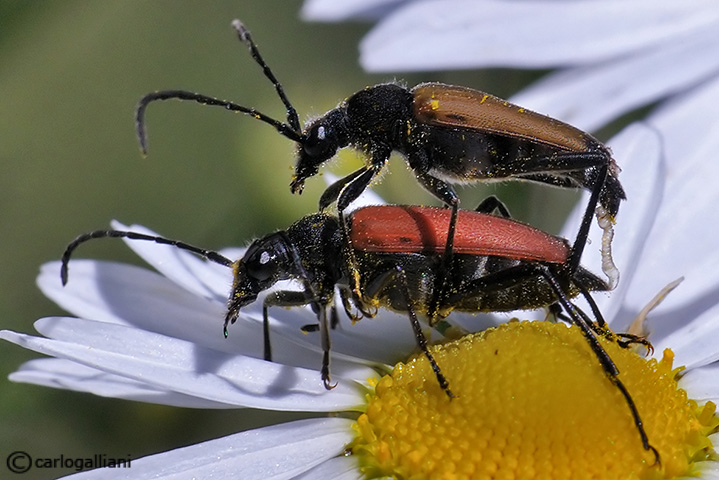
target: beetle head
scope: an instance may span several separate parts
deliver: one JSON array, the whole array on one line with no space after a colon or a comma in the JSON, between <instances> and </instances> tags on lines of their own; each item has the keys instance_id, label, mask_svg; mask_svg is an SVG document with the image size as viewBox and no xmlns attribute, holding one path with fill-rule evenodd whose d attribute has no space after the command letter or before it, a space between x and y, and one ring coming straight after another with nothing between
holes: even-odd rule
<instances>
[{"instance_id":1,"label":"beetle head","mask_svg":"<svg viewBox=\"0 0 719 480\"><path fill-rule=\"evenodd\" d=\"M260 293L274 286L278 281L285 280L291 277L295 271L291 243L284 232L278 232L255 241L248 248L244 256L233 264L233 283L232 292L228 302L228 311L225 318L224 331L226 337L228 324L235 322L239 314L241 308L254 302Z\"/></svg>"},{"instance_id":2,"label":"beetle head","mask_svg":"<svg viewBox=\"0 0 719 480\"><path fill-rule=\"evenodd\" d=\"M344 107L338 107L312 122L306 127L298 144L298 157L291 186L292 193L301 193L306 179L317 174L321 165L333 157L338 149L348 145L348 135L345 121L346 117L346 111Z\"/></svg>"}]
</instances>

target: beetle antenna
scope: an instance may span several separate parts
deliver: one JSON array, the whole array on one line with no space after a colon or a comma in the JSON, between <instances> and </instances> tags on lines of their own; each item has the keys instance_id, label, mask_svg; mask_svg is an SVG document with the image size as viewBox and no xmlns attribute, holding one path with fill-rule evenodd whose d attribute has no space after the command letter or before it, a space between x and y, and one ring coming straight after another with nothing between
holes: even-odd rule
<instances>
[{"instance_id":1,"label":"beetle antenna","mask_svg":"<svg viewBox=\"0 0 719 480\"><path fill-rule=\"evenodd\" d=\"M242 23L239 19L235 19L232 23L233 28L236 30L239 40L248 46L251 56L261 67L265 76L269 79L275 88L278 95L286 108L287 114L287 121L291 128L297 133L301 133L299 118L296 110L289 100L281 84L277 79L267 64L262 57L249 31Z\"/></svg>"},{"instance_id":2,"label":"beetle antenna","mask_svg":"<svg viewBox=\"0 0 719 480\"><path fill-rule=\"evenodd\" d=\"M147 136L145 124L145 112L149 103L159 100L177 99L182 100L190 100L205 105L222 107L230 111L243 113L268 124L272 126L282 135L296 142L301 143L301 134L290 125L276 120L269 116L264 114L253 108L246 107L227 101L193 92L178 90L167 90L152 93L145 95L137 104L135 117L136 133L142 153L146 155L148 150L147 143Z\"/></svg>"},{"instance_id":3,"label":"beetle antenna","mask_svg":"<svg viewBox=\"0 0 719 480\"><path fill-rule=\"evenodd\" d=\"M93 239L104 238L128 238L134 240L140 240L151 241L159 244L170 245L183 250L189 251L201 257L218 264L228 267L232 267L233 261L214 251L202 249L198 247L179 241L157 236L150 235L129 231L107 230L98 230L80 235L67 246L62 256L61 274L61 278L63 286L67 284L68 278L68 265L71 257L75 249L81 244Z\"/></svg>"}]
</instances>

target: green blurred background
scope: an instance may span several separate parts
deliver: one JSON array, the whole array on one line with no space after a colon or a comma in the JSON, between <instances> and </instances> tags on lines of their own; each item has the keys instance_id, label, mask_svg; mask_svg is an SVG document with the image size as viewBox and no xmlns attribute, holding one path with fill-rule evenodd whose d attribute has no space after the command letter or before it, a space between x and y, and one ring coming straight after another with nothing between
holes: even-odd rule
<instances>
[{"instance_id":1,"label":"green blurred background","mask_svg":"<svg viewBox=\"0 0 719 480\"><path fill-rule=\"evenodd\" d=\"M370 24L313 24L299 20L299 1L114 1L94 2L65 0L38 2L0 2L0 202L1 213L0 328L33 333L32 322L39 317L64 313L40 294L33 281L42 262L58 259L66 243L79 233L107 226L111 219L143 224L165 235L210 248L237 245L289 223L314 209L325 182L320 178L310 179L302 197L292 196L288 187L294 162L294 145L262 122L190 103L168 102L153 104L148 111L150 155L142 159L134 137L133 110L139 97L158 89L183 88L229 99L284 119L284 110L273 89L236 38L229 22L238 16L247 25L304 121L311 115L320 115L363 86L401 78L409 85L432 80L463 84L507 96L534 77L505 70L375 75L365 74L357 64L357 45ZM140 456L221 436L268 421L278 423L293 416L273 412L268 419L250 411L200 411L142 404L9 382L5 378L23 362L38 356L7 343L0 343L0 457L4 460L11 451L23 450L35 456ZM542 202L530 201L536 190L502 186L500 194L519 217L555 231L568 207L567 196L542 190ZM435 203L417 187L403 162L395 160L377 190L392 203ZM90 244L82 254L99 258L137 262L118 241ZM330 168L336 175L356 169L360 161L349 154ZM474 205L488 190L472 188L461 191L465 207ZM70 470L32 470L22 478L54 478ZM534 203L534 210L521 208Z\"/></svg>"}]
</instances>

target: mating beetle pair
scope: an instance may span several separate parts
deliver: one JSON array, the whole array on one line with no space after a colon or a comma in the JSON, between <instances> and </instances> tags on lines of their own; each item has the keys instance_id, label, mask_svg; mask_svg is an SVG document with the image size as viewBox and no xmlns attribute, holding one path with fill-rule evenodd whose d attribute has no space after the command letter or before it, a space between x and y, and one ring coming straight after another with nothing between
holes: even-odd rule
<instances>
[{"instance_id":1,"label":"mating beetle pair","mask_svg":"<svg viewBox=\"0 0 719 480\"><path fill-rule=\"evenodd\" d=\"M624 395L646 450L652 450L633 400L617 376L619 372L598 341L597 335L611 335L588 292L610 289L619 277L612 263L608 240L602 253L610 285L579 266L594 211L609 238L612 223L625 196L617 177L619 171L608 149L592 136L560 121L524 109L488 94L467 88L434 83L422 84L410 89L392 83L365 88L301 130L298 114L244 26L235 20L235 31L275 88L288 113L284 123L251 108L189 91L171 90L147 94L139 103L136 115L137 133L143 153L147 151L144 117L149 102L177 98L244 113L273 126L282 135L298 143L298 158L290 191L301 194L305 181L340 149L349 146L366 153L366 165L328 187L318 202L321 211L336 202L338 217L322 213L305 216L287 229L254 241L242 259L233 262L219 254L180 242L131 232L103 230L81 236L69 245L63 257L63 282L67 281L67 269L71 254L79 244L92 238L124 237L173 245L234 269L234 280L225 323L225 333L241 309L281 279L299 280L301 291L275 291L264 297L265 357L270 360L268 307L310 305L317 314L318 325L306 328L320 330L323 349L322 378L327 388L331 387L329 364L329 325L335 322L334 292L337 287L342 305L350 317L373 316L379 306L408 313L419 348L426 354L444 391L451 397L450 386L430 353L417 316L422 315L434 326L452 311L503 311L561 305L570 321L580 327L608 377ZM528 180L560 187L586 189L592 192L575 241L571 247L565 241L504 217L459 210L459 199L450 184L512 178ZM403 154L421 186L452 209L433 209L425 207L372 207L346 215L346 209L380 173L393 150ZM569 300L582 294L591 306L596 323ZM482 211L503 211L500 203L491 201L479 206Z\"/></svg>"},{"instance_id":2,"label":"mating beetle pair","mask_svg":"<svg viewBox=\"0 0 719 480\"><path fill-rule=\"evenodd\" d=\"M251 55L274 86L287 111L287 122L281 122L257 110L213 97L182 90L168 90L148 94L140 100L136 113L136 128L142 152L147 153L147 139L144 119L147 106L153 101L172 99L189 100L246 114L271 125L281 134L298 144L295 173L290 186L293 193L301 193L306 179L317 174L321 165L333 157L338 149L350 146L363 152L367 158L366 165L336 182L325 191L319 202L320 211L336 201L341 221L345 210L379 174L394 150L404 156L422 187L453 210L445 250L451 256L459 199L450 183L466 183L514 178L539 182L559 187L589 189L592 194L574 244L570 264L576 271L586 244L592 216L595 211L608 239L603 246L603 267L613 288L618 280L618 272L611 259L610 242L613 222L625 194L617 177L619 170L608 149L594 137L570 125L512 104L489 94L468 88L435 83L422 84L410 89L394 84L382 84L365 88L346 99L340 105L301 129L298 115L274 74L262 57L249 32L238 19L233 24L239 39L248 46Z\"/></svg>"}]
</instances>

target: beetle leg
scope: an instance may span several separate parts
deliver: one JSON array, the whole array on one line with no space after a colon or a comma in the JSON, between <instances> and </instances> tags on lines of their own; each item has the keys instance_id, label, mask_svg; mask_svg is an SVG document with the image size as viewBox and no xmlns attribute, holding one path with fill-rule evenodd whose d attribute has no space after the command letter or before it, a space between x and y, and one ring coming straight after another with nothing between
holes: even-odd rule
<instances>
[{"instance_id":1,"label":"beetle leg","mask_svg":"<svg viewBox=\"0 0 719 480\"><path fill-rule=\"evenodd\" d=\"M579 289L582 295L590 306L590 308L596 320L597 331L607 337L611 339L611 335L615 335L609 328L598 306L588 290L582 283L574 279L574 283Z\"/></svg>"},{"instance_id":2,"label":"beetle leg","mask_svg":"<svg viewBox=\"0 0 719 480\"><path fill-rule=\"evenodd\" d=\"M646 338L641 336L629 333L618 333L614 335L616 335L617 339L617 343L623 348L629 348L633 345L641 345L646 348L647 353L646 354L650 356L654 353L654 348L650 341Z\"/></svg>"},{"instance_id":3,"label":"beetle leg","mask_svg":"<svg viewBox=\"0 0 719 480\"><path fill-rule=\"evenodd\" d=\"M534 174L547 174L551 176L556 173L584 172L592 168L609 165L611 158L607 154L600 152L564 152L551 155L540 155L529 157L522 157L521 160L503 164L495 164L491 170L491 177L495 178L508 177L530 177Z\"/></svg>"},{"instance_id":4,"label":"beetle leg","mask_svg":"<svg viewBox=\"0 0 719 480\"><path fill-rule=\"evenodd\" d=\"M547 314L545 317L545 321L549 321L555 324L559 320L570 322L569 318L564 315L562 311L562 307L556 302L546 307Z\"/></svg>"},{"instance_id":5,"label":"beetle leg","mask_svg":"<svg viewBox=\"0 0 719 480\"><path fill-rule=\"evenodd\" d=\"M454 238L458 213L458 209L460 200L450 185L443 181L433 176L415 170L415 175L420 184L429 192L452 209L445 247L442 260L439 267L435 280L434 291L432 299L428 309L429 322L431 326L438 322L437 318L437 313L445 295L449 287L448 282L452 262Z\"/></svg>"},{"instance_id":6,"label":"beetle leg","mask_svg":"<svg viewBox=\"0 0 719 480\"><path fill-rule=\"evenodd\" d=\"M491 177L506 177L515 176L567 187L577 181L577 186L588 187L591 183L591 194L568 261L571 274L577 270L587 239L593 216L596 210L600 226L604 232L602 250L602 269L609 279L611 289L618 283L619 272L612 259L611 248L611 239L613 235L613 222L619 206L619 201L625 198L625 194L617 179L609 174L609 168L614 164L607 152L568 152L554 155L525 158L520 162L515 162L504 165L495 165L491 173ZM580 180L570 175L570 179L557 178L552 173L566 172L567 174L585 172L593 169L593 177Z\"/></svg>"},{"instance_id":7,"label":"beetle leg","mask_svg":"<svg viewBox=\"0 0 719 480\"><path fill-rule=\"evenodd\" d=\"M582 310L577 307L576 309L578 314L580 314L589 327L592 329L595 334L600 335L611 341L616 341L617 339L615 334L607 327L603 327L600 321L594 322ZM565 313L562 306L559 302L556 302L549 307L550 315L554 316L557 319L569 323L574 323L573 319Z\"/></svg>"},{"instance_id":8,"label":"beetle leg","mask_svg":"<svg viewBox=\"0 0 719 480\"><path fill-rule=\"evenodd\" d=\"M313 333L319 331L319 324L306 324L308 325L304 325L299 329L304 333Z\"/></svg>"},{"instance_id":9,"label":"beetle leg","mask_svg":"<svg viewBox=\"0 0 719 480\"><path fill-rule=\"evenodd\" d=\"M414 173L421 186L436 198L443 202L446 205L451 207L459 204L459 199L453 188L447 183L427 173L420 172L415 170Z\"/></svg>"},{"instance_id":10,"label":"beetle leg","mask_svg":"<svg viewBox=\"0 0 719 480\"><path fill-rule=\"evenodd\" d=\"M379 295L383 288L391 284L397 275L396 266L395 269L391 268L381 273L376 274L372 280L365 285L363 289L364 297L368 299L374 298Z\"/></svg>"},{"instance_id":11,"label":"beetle leg","mask_svg":"<svg viewBox=\"0 0 719 480\"><path fill-rule=\"evenodd\" d=\"M594 331L590 325L593 322L588 322L588 317L575 305L568 299L554 273L550 271L549 267L542 265L535 265L534 270L545 279L554 292L557 299L569 316L574 324L578 326L597 356L604 369L609 376L616 377L619 373L618 369L601 345Z\"/></svg>"},{"instance_id":12,"label":"beetle leg","mask_svg":"<svg viewBox=\"0 0 719 480\"><path fill-rule=\"evenodd\" d=\"M264 359L268 361L272 361L270 334L269 317L268 312L269 308L275 306L286 307L303 306L314 302L308 292L304 291L287 291L278 291L268 294L263 301L263 329L264 351Z\"/></svg>"},{"instance_id":13,"label":"beetle leg","mask_svg":"<svg viewBox=\"0 0 719 480\"><path fill-rule=\"evenodd\" d=\"M378 275L374 281L364 287L364 298L370 299L376 297L383 289L394 281L399 284L399 289L404 295L406 303L405 305L412 327L417 344L419 348L428 360L440 386L451 399L455 397L449 388L449 384L440 369L434 358L427 348L428 343L426 337L422 331L421 325L413 306L405 271L400 265L396 265ZM359 304L366 303L361 299L359 299Z\"/></svg>"},{"instance_id":14,"label":"beetle leg","mask_svg":"<svg viewBox=\"0 0 719 480\"><path fill-rule=\"evenodd\" d=\"M647 349L648 355L652 354L654 350L653 346L649 340L642 336L629 333L616 333L611 330L606 323L594 300L584 286L575 280L574 283L579 287L582 294L589 304L597 321L593 322L582 310L577 308L578 313L581 314L587 323L597 335L600 335L609 340L616 342L621 348L629 348L633 345L638 344L643 346ZM551 314L566 322L572 322L571 318L563 313L562 307L558 302L549 307Z\"/></svg>"},{"instance_id":15,"label":"beetle leg","mask_svg":"<svg viewBox=\"0 0 719 480\"><path fill-rule=\"evenodd\" d=\"M336 304L333 303L330 310L330 327L333 331L338 328L340 320L337 309ZM304 333L313 333L319 331L320 327L319 323L314 324L308 324L301 327L301 331Z\"/></svg>"},{"instance_id":16,"label":"beetle leg","mask_svg":"<svg viewBox=\"0 0 719 480\"><path fill-rule=\"evenodd\" d=\"M580 293L589 305L595 320L593 322L581 309L577 308L577 311L597 335L600 335L611 341L617 341L617 335L610 329L593 297L592 297L588 288L575 276L572 280L573 284L578 288ZM558 318L569 323L573 321L570 317L562 313L562 307L559 303L555 303L552 312ZM568 272L562 272L565 274Z\"/></svg>"},{"instance_id":17,"label":"beetle leg","mask_svg":"<svg viewBox=\"0 0 719 480\"><path fill-rule=\"evenodd\" d=\"M490 195L490 196L486 198L476 207L475 211L482 213L492 214L496 211L500 217L507 218L512 218L510 212L506 206L499 198L494 195Z\"/></svg>"},{"instance_id":18,"label":"beetle leg","mask_svg":"<svg viewBox=\"0 0 719 480\"><path fill-rule=\"evenodd\" d=\"M311 304L317 315L323 353L321 372L321 377L325 388L329 390L337 386L331 384L330 369L330 343L329 328L327 318L327 308L330 302L320 302L313 299L307 290L303 291L281 291L273 292L265 297L263 304L263 324L264 346L264 359L271 362L271 348L269 336L269 320L268 311L269 307L276 306L286 307L301 306ZM312 326L307 326L306 331L312 331L316 329Z\"/></svg>"},{"instance_id":19,"label":"beetle leg","mask_svg":"<svg viewBox=\"0 0 719 480\"><path fill-rule=\"evenodd\" d=\"M381 170L384 165L384 160L376 162L373 162L371 166L357 171L357 175L343 187L337 201L338 218L341 226L346 245L344 262L349 267L350 275L350 280L353 291L358 298L361 297L359 275L359 269L356 267L357 263L351 243L351 238L348 224L345 216L344 211L353 201L357 199Z\"/></svg>"},{"instance_id":20,"label":"beetle leg","mask_svg":"<svg viewBox=\"0 0 719 480\"><path fill-rule=\"evenodd\" d=\"M363 314L359 308L356 308L351 295L351 290L342 288L340 288L339 293L340 299L345 313L352 323L354 323L364 318ZM355 307L358 313L355 313Z\"/></svg>"},{"instance_id":21,"label":"beetle leg","mask_svg":"<svg viewBox=\"0 0 719 480\"><path fill-rule=\"evenodd\" d=\"M337 329L339 325L340 321L340 320L336 304L333 302L331 306L330 313L330 328L333 330Z\"/></svg>"},{"instance_id":22,"label":"beetle leg","mask_svg":"<svg viewBox=\"0 0 719 480\"><path fill-rule=\"evenodd\" d=\"M654 352L653 345L644 336L628 333L616 333L611 330L602 315L596 303L590 293L582 283L574 280L575 285L579 288L581 293L590 306L594 316L598 321L595 323L588 320L589 324L594 330L598 334L603 336L609 340L614 341L623 348L628 348L632 345L637 344L643 345L647 349L649 356Z\"/></svg>"},{"instance_id":23,"label":"beetle leg","mask_svg":"<svg viewBox=\"0 0 719 480\"><path fill-rule=\"evenodd\" d=\"M354 323L364 318L374 318L378 312L376 308L369 310L362 300L353 295L353 291L348 288L340 288L339 293L345 313L350 319ZM368 289L365 289L365 296Z\"/></svg>"},{"instance_id":24,"label":"beetle leg","mask_svg":"<svg viewBox=\"0 0 719 480\"><path fill-rule=\"evenodd\" d=\"M573 246L567 263L569 269L570 275L577 271L584 248L586 244L593 214L597 206L602 187L608 175L608 164L603 165L605 166L600 167L597 181L591 193L589 201ZM605 251L603 247L602 252L603 262L607 261L613 266L610 249ZM618 278L612 279L610 274L610 280L616 282ZM603 271L607 272L603 264ZM614 267L615 272L617 267Z\"/></svg>"},{"instance_id":25,"label":"beetle leg","mask_svg":"<svg viewBox=\"0 0 719 480\"><path fill-rule=\"evenodd\" d=\"M398 281L405 296L407 310L417 344L429 362L432 369L439 383L440 387L447 395L451 399L456 397L450 390L448 381L441 371L439 366L428 348L427 338L422 331L421 325L412 304L406 277L405 271L400 265L396 265L390 278L394 278Z\"/></svg>"},{"instance_id":26,"label":"beetle leg","mask_svg":"<svg viewBox=\"0 0 719 480\"><path fill-rule=\"evenodd\" d=\"M540 267L539 271L554 291L557 298L572 319L574 324L578 326L587 340L602 365L609 380L617 387L624 397L632 415L636 427L639 432L642 443L644 449L652 452L655 457L655 464L661 465L659 453L650 443L637 408L630 394L623 383L618 377L619 372L616 366L599 342L595 334L579 312L580 310L572 303L567 299L556 278L547 267Z\"/></svg>"},{"instance_id":27,"label":"beetle leg","mask_svg":"<svg viewBox=\"0 0 719 480\"><path fill-rule=\"evenodd\" d=\"M327 305L322 305L318 313L319 326L321 341L321 346L323 351L323 355L321 371L321 376L324 386L327 390L331 390L337 386L337 382L333 385L331 382L330 371L330 350L331 346L327 316Z\"/></svg>"},{"instance_id":28,"label":"beetle leg","mask_svg":"<svg viewBox=\"0 0 719 480\"><path fill-rule=\"evenodd\" d=\"M448 305L453 305L470 296L479 292L484 293L501 290L525 281L534 280L538 277L544 278L551 289L556 299L561 305L575 324L580 328L591 345L597 345L595 352L606 371L614 375L618 374L616 367L598 342L589 324L594 322L587 322L588 317L576 306L569 301L556 276L546 265L536 263L532 264L523 264L483 276L467 283L447 298Z\"/></svg>"},{"instance_id":29,"label":"beetle leg","mask_svg":"<svg viewBox=\"0 0 719 480\"><path fill-rule=\"evenodd\" d=\"M371 166L360 169L347 177L355 176L342 188L337 201L337 208L339 212L344 212L350 204L360 196L369 185L374 178L379 174L387 159L380 162L371 164Z\"/></svg>"},{"instance_id":30,"label":"beetle leg","mask_svg":"<svg viewBox=\"0 0 719 480\"><path fill-rule=\"evenodd\" d=\"M321 196L319 202L319 211L322 211L337 200L340 194L347 184L352 182L366 171L368 167L363 167L336 181L326 189Z\"/></svg>"},{"instance_id":31,"label":"beetle leg","mask_svg":"<svg viewBox=\"0 0 719 480\"><path fill-rule=\"evenodd\" d=\"M337 312L337 306L333 302L330 312L330 328L333 330L337 329L340 323L340 318ZM301 333L312 333L320 331L320 323L308 323L310 324L300 326Z\"/></svg>"}]
</instances>

